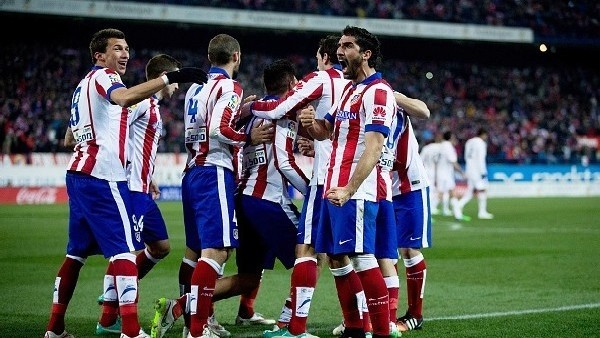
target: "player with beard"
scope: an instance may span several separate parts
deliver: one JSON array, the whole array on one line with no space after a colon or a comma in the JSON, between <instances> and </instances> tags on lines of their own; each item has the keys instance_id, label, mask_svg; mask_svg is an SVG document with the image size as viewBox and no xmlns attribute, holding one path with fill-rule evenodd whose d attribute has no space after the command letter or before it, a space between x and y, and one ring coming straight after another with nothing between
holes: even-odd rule
<instances>
[{"instance_id":1,"label":"player with beard","mask_svg":"<svg viewBox=\"0 0 600 338\"><path fill-rule=\"evenodd\" d=\"M362 285L375 337L390 337L388 291L375 256L376 219L378 210L378 202L385 197L385 192L378 191L380 184L377 166L397 108L393 91L376 69L381 57L379 39L363 28L346 26L338 43L337 55L345 78L351 80L351 84L346 87L338 103L325 115L325 119L316 119L310 113L300 114L300 121L315 139L323 140L332 136L332 149L325 186L325 198L316 246L317 252L327 253L346 327L342 337L365 337L361 310L356 302L356 295L349 291L352 287L353 276L357 275Z\"/></svg>"}]
</instances>

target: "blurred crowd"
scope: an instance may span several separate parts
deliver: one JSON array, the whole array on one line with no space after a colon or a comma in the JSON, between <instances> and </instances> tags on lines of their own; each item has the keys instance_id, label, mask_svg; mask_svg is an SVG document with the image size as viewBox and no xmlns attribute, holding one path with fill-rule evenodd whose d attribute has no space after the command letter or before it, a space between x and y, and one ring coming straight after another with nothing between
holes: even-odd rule
<instances>
[{"instance_id":1,"label":"blurred crowd","mask_svg":"<svg viewBox=\"0 0 600 338\"><path fill-rule=\"evenodd\" d=\"M343 16L367 18L419 20L455 23L481 24L499 26L529 27L540 37L579 38L600 38L600 2L593 0L552 1L548 0L487 0L483 1L465 0L331 0L325 1L311 0L160 0L155 2L170 4L195 6L287 12L333 16ZM149 0L137 0L145 3Z\"/></svg>"},{"instance_id":2,"label":"blurred crowd","mask_svg":"<svg viewBox=\"0 0 600 338\"><path fill-rule=\"evenodd\" d=\"M543 66L515 67L493 67L473 64L440 62L411 62L396 60L387 60L380 69L393 87L411 97L422 99L427 103L432 113L430 120L413 121L421 145L447 129L453 130L458 139L457 149L460 157L463 143L481 126L487 127L490 133L488 156L489 162L504 163L579 163L586 157L590 163L598 163L598 150L578 143L580 137L600 138L600 120L598 102L600 95L600 74L576 66L550 68ZM2 62L0 85L0 143L2 153L60 152L67 151L62 144L69 117L72 92L81 78L92 66L88 50L38 44L5 45L0 46ZM161 109L165 127L164 141L160 146L160 152L183 152L183 101L187 86L181 86L179 92L172 99L162 103ZM273 61L274 57L263 53L245 52L238 79L242 84L246 95L263 93L261 77L263 66ZM144 80L144 64L159 51L146 49L133 51L124 82L133 85ZM189 65L195 65L208 69L208 62L186 49L160 50L172 55ZM315 69L316 62L313 55L287 55L297 66L299 76Z\"/></svg>"}]
</instances>

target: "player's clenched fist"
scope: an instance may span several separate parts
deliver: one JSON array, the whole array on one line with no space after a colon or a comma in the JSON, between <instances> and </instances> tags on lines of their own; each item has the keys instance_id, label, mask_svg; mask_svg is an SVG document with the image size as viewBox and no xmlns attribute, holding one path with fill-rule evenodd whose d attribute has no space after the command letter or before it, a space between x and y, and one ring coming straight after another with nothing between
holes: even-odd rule
<instances>
[{"instance_id":1,"label":"player's clenched fist","mask_svg":"<svg viewBox=\"0 0 600 338\"><path fill-rule=\"evenodd\" d=\"M303 109L298 113L297 118L298 122L305 128L311 127L315 119L315 110L313 106L307 106L309 107Z\"/></svg>"}]
</instances>

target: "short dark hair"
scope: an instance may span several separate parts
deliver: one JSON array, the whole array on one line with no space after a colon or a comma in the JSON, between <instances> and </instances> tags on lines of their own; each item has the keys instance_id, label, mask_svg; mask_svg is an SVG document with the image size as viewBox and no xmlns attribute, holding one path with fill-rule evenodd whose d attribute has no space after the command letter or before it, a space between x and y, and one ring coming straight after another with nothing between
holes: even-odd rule
<instances>
[{"instance_id":1,"label":"short dark hair","mask_svg":"<svg viewBox=\"0 0 600 338\"><path fill-rule=\"evenodd\" d=\"M481 136L485 134L488 134L487 129L482 127L480 128L479 128L477 132L477 136Z\"/></svg>"},{"instance_id":2,"label":"short dark hair","mask_svg":"<svg viewBox=\"0 0 600 338\"><path fill-rule=\"evenodd\" d=\"M176 70L181 68L181 62L177 60L173 57L169 55L165 54L158 54L150 59L146 65L146 75L147 81L161 76L163 72L167 72Z\"/></svg>"},{"instance_id":3,"label":"short dark hair","mask_svg":"<svg viewBox=\"0 0 600 338\"><path fill-rule=\"evenodd\" d=\"M452 137L452 131L448 130L443 133L443 139L447 141L451 139Z\"/></svg>"},{"instance_id":4,"label":"short dark hair","mask_svg":"<svg viewBox=\"0 0 600 338\"><path fill-rule=\"evenodd\" d=\"M125 39L125 34L121 31L117 29L111 28L107 28L96 32L92 37L91 42L90 40L89 48L93 64L97 63L94 55L96 52L102 53L106 52L108 45L108 40L112 38L119 39Z\"/></svg>"},{"instance_id":5,"label":"short dark hair","mask_svg":"<svg viewBox=\"0 0 600 338\"><path fill-rule=\"evenodd\" d=\"M326 53L328 56L331 64L335 64L339 63L337 56L337 50L340 37L335 35L329 35L319 40L319 47L318 51L322 58Z\"/></svg>"},{"instance_id":6,"label":"short dark hair","mask_svg":"<svg viewBox=\"0 0 600 338\"><path fill-rule=\"evenodd\" d=\"M363 28L352 26L346 26L342 32L343 35L355 37L357 45L360 47L360 51L371 50L371 56L368 61L368 65L373 68L377 68L381 61L382 57L380 49L380 43L377 37L365 29Z\"/></svg>"},{"instance_id":7,"label":"short dark hair","mask_svg":"<svg viewBox=\"0 0 600 338\"><path fill-rule=\"evenodd\" d=\"M288 91L290 82L294 79L296 71L292 62L286 59L279 59L266 66L263 72L263 81L268 95L280 95L285 93Z\"/></svg>"},{"instance_id":8,"label":"short dark hair","mask_svg":"<svg viewBox=\"0 0 600 338\"><path fill-rule=\"evenodd\" d=\"M227 34L218 34L210 40L208 47L208 57L211 63L212 64L218 66L225 65L230 62L232 57L235 52L240 52L241 50L238 40Z\"/></svg>"}]
</instances>

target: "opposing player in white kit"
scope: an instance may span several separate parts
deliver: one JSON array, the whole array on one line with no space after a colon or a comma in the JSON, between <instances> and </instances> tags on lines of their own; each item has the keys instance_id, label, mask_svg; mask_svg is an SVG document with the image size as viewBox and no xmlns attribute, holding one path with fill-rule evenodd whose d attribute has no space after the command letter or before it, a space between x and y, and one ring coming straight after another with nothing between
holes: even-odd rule
<instances>
[{"instance_id":1,"label":"opposing player in white kit","mask_svg":"<svg viewBox=\"0 0 600 338\"><path fill-rule=\"evenodd\" d=\"M456 185L455 176L455 172L457 172L464 177L464 173L457 161L457 153L454 145L455 139L454 135L450 130L443 133L442 140L439 145L439 155L436 168L436 186L438 193L441 197L442 209L442 214L446 216L452 216L453 214L450 206L455 204L458 201L455 190Z\"/></svg>"},{"instance_id":2,"label":"opposing player in white kit","mask_svg":"<svg viewBox=\"0 0 600 338\"><path fill-rule=\"evenodd\" d=\"M465 144L464 154L466 165L465 169L467 181L467 189L462 197L454 206L454 214L456 219L463 219L463 208L472 198L474 194L477 196L478 206L478 219L492 219L494 216L487 211L487 189L489 185L487 175L487 166L486 162L488 133L486 129L480 127L476 136L469 139Z\"/></svg>"},{"instance_id":3,"label":"opposing player in white kit","mask_svg":"<svg viewBox=\"0 0 600 338\"><path fill-rule=\"evenodd\" d=\"M111 284L122 319L122 338L136 337L144 338L149 336L140 328L137 312L138 284L135 251L143 247L140 225L133 220L133 211L126 179L126 162L128 158L128 110L121 107L128 107L143 100L171 83L202 81L206 74L199 69L185 68L127 89L119 77L124 74L129 57L129 48L123 32L115 29L104 29L95 33L90 43L90 51L94 66L78 85L73 95L70 125L76 144L73 155L67 169L66 183L69 196L69 239L67 247L67 256L58 273L55 283L52 310L44 338L69 338L74 336L66 332L64 320L66 310L75 288L80 270L88 256L98 254L110 259L106 273L105 281Z\"/></svg>"},{"instance_id":4,"label":"opposing player in white kit","mask_svg":"<svg viewBox=\"0 0 600 338\"><path fill-rule=\"evenodd\" d=\"M432 215L436 215L440 213L438 206L440 201L440 197L436 187L437 183L437 179L436 175L437 169L437 163L439 160L440 155L439 148L439 142L441 138L441 134L436 134L435 138L431 140L422 147L420 152L420 156L422 160L428 177L430 192L430 202Z\"/></svg>"}]
</instances>

